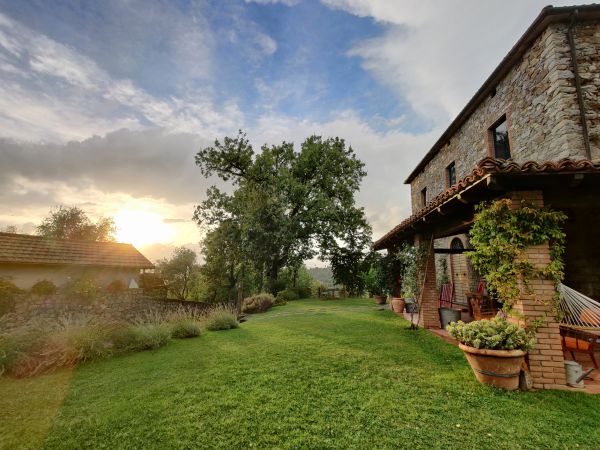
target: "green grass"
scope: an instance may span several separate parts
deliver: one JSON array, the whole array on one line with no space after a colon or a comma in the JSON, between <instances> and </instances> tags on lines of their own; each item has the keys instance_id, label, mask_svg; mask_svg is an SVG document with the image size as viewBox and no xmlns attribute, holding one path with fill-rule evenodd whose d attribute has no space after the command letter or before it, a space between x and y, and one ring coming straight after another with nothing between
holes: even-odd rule
<instances>
[{"instance_id":1,"label":"green grass","mask_svg":"<svg viewBox=\"0 0 600 450\"><path fill-rule=\"evenodd\" d=\"M387 311L379 311L367 300L321 301L295 301L253 317L238 329L207 333L199 338L172 342L162 349L81 365L68 380L62 372L26 380L0 380L0 447L11 448L59 448L412 448L482 449L555 448L597 448L600 444L600 397L568 392L505 392L477 384L460 350L427 332L408 330L408 323ZM46 393L64 378L69 388L61 405L62 393ZM9 416L19 413L19 420Z\"/></svg>"}]
</instances>

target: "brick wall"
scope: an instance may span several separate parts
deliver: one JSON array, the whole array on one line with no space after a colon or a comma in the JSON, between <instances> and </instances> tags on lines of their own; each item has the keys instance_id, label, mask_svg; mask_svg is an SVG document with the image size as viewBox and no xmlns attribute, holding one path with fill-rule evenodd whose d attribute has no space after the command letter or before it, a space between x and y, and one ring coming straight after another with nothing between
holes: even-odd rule
<instances>
[{"instance_id":1,"label":"brick wall","mask_svg":"<svg viewBox=\"0 0 600 450\"><path fill-rule=\"evenodd\" d=\"M530 372L532 376L534 388L543 388L547 389L558 388L566 384L563 353L560 338L559 325L555 319L551 305L555 294L555 288L552 281L543 279L535 279L530 281L531 295L524 295L513 305L513 309L521 314L524 322L542 318L545 322L544 326L538 329L536 336L536 343L534 349L529 352L528 357ZM535 266L539 268L546 266L550 261L550 255L549 244L545 244L529 247L523 255ZM521 200L536 204L538 206L544 206L543 195L541 191L512 192L510 196L513 201L513 208L518 208Z\"/></svg>"},{"instance_id":2,"label":"brick wall","mask_svg":"<svg viewBox=\"0 0 600 450\"><path fill-rule=\"evenodd\" d=\"M415 244L418 245L422 243L429 245L426 267L424 268L425 274L425 278L423 287L420 298L419 320L418 325L425 328L440 328L440 323L438 309L438 305L439 297L436 280L436 271L434 247L430 236L417 236Z\"/></svg>"},{"instance_id":3,"label":"brick wall","mask_svg":"<svg viewBox=\"0 0 600 450\"><path fill-rule=\"evenodd\" d=\"M413 213L421 207L420 192L426 186L429 200L446 189L445 168L455 160L457 177L462 178L473 170L477 162L488 155L488 130L502 115L506 113L512 157L515 161L522 163L528 160L547 161L570 157L576 159L586 159L567 35L567 24L553 24L548 27L533 43L523 57L497 86L495 96L486 98L437 155L411 183L411 193ZM593 157L600 158L600 78L598 74L600 66L600 22L576 25L576 39L578 53L578 60L584 92L589 130L594 141L592 151Z\"/></svg>"},{"instance_id":4,"label":"brick wall","mask_svg":"<svg viewBox=\"0 0 600 450\"><path fill-rule=\"evenodd\" d=\"M144 296L141 289L129 289L123 292L112 294L99 294L92 300L77 299L63 294L59 294L48 296L38 296L30 294L20 296L17 300L14 311L2 317L2 326L8 328L21 325L34 318L49 319L67 315L87 315L116 320L133 320L153 312L164 313L172 312L182 308L191 312L201 312L214 306L208 303L160 299L154 299Z\"/></svg>"}]
</instances>

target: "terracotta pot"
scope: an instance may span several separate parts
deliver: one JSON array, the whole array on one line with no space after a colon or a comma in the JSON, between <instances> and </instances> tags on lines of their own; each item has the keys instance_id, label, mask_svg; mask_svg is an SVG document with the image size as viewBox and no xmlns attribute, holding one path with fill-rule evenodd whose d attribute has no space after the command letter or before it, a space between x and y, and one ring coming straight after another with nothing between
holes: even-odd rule
<instances>
[{"instance_id":1,"label":"terracotta pot","mask_svg":"<svg viewBox=\"0 0 600 450\"><path fill-rule=\"evenodd\" d=\"M516 390L519 386L519 376L526 352L519 350L502 350L480 349L475 348L461 344L459 344L459 348L463 351L478 381L482 383L509 390Z\"/></svg>"},{"instance_id":2,"label":"terracotta pot","mask_svg":"<svg viewBox=\"0 0 600 450\"><path fill-rule=\"evenodd\" d=\"M376 304L382 305L386 303L386 297L381 295L374 295L374 299Z\"/></svg>"},{"instance_id":3,"label":"terracotta pot","mask_svg":"<svg viewBox=\"0 0 600 450\"><path fill-rule=\"evenodd\" d=\"M402 298L392 297L391 302L392 309L395 313L399 315L403 315L403 312L405 308L405 302L404 298Z\"/></svg>"}]
</instances>

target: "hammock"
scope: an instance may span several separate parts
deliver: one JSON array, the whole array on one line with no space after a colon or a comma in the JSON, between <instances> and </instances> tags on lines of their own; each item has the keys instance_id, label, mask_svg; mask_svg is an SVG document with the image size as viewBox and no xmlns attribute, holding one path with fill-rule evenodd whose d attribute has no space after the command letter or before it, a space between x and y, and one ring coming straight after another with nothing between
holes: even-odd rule
<instances>
[{"instance_id":1,"label":"hammock","mask_svg":"<svg viewBox=\"0 0 600 450\"><path fill-rule=\"evenodd\" d=\"M560 283L558 290L560 294L560 309L564 315L561 323L572 327L596 330L600 330L600 303Z\"/></svg>"}]
</instances>

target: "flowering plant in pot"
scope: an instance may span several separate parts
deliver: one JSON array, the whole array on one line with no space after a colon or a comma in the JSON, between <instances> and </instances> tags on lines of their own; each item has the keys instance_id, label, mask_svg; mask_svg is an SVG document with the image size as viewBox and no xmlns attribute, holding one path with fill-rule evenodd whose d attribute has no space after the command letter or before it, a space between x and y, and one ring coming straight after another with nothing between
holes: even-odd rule
<instances>
[{"instance_id":1,"label":"flowering plant in pot","mask_svg":"<svg viewBox=\"0 0 600 450\"><path fill-rule=\"evenodd\" d=\"M534 333L528 331L516 324L508 321L502 314L498 314L493 320L482 320L465 323L461 321L449 324L447 329L451 336L459 341L459 347L465 355L476 377L479 382L510 390L516 390L519 386L519 377L526 353L533 347L534 339Z\"/></svg>"}]
</instances>

